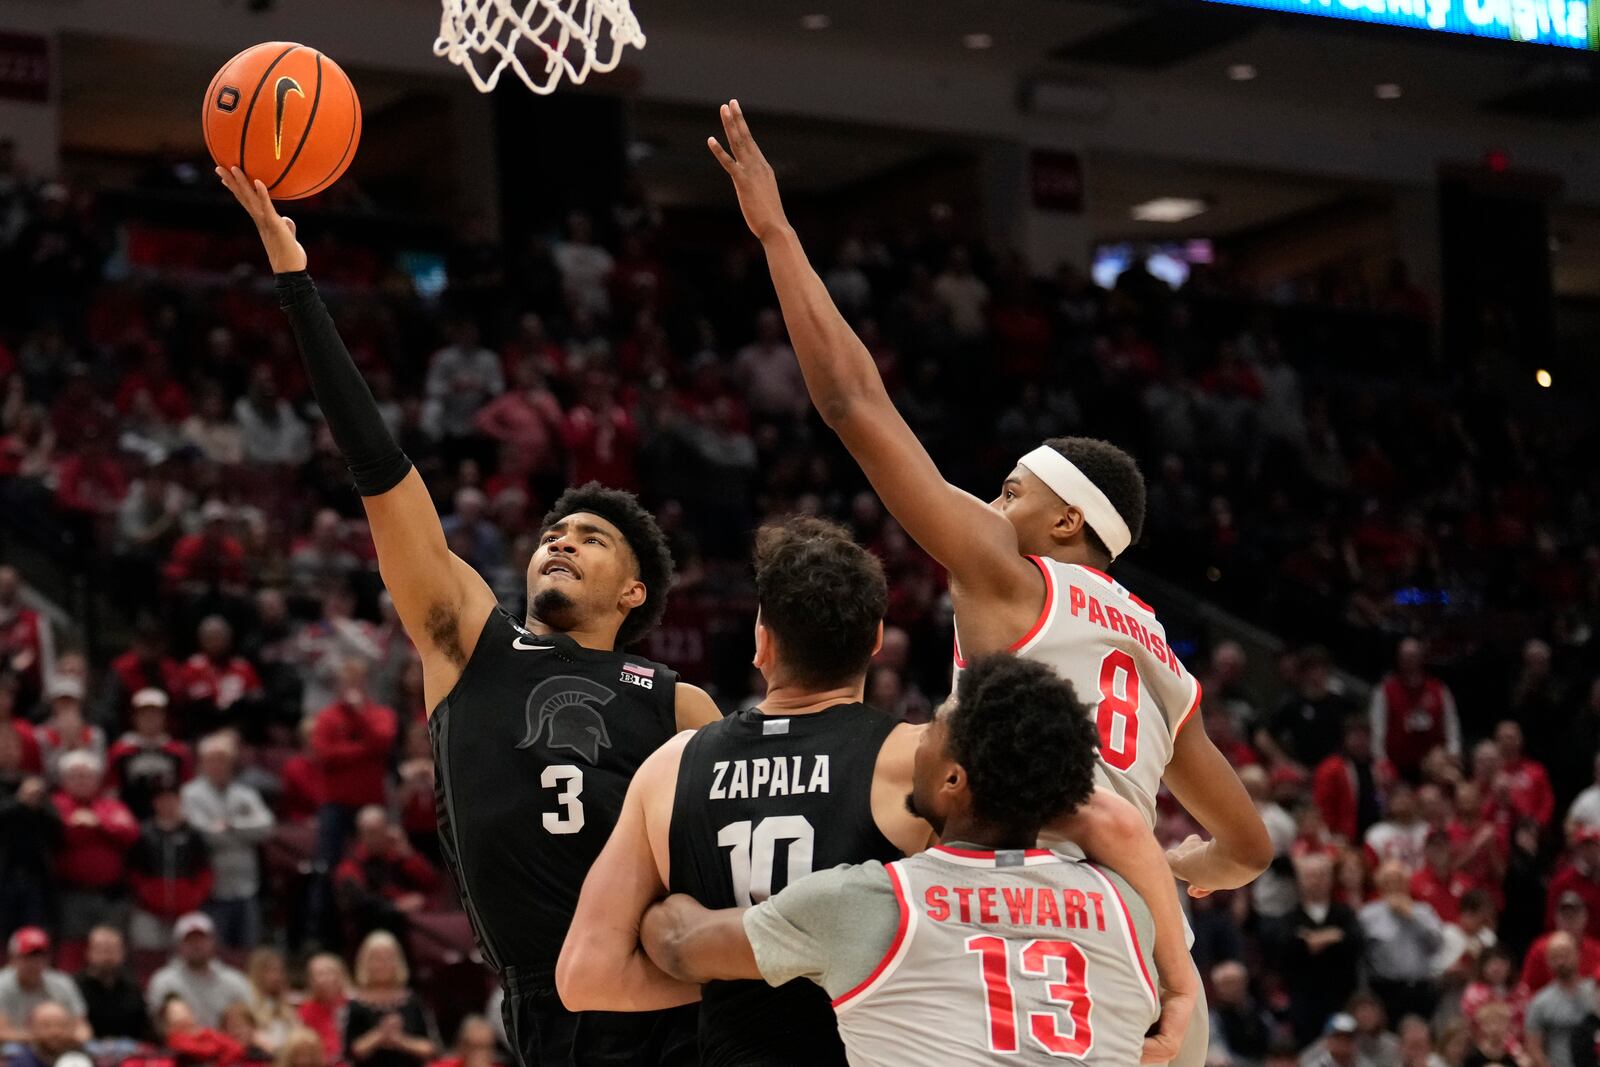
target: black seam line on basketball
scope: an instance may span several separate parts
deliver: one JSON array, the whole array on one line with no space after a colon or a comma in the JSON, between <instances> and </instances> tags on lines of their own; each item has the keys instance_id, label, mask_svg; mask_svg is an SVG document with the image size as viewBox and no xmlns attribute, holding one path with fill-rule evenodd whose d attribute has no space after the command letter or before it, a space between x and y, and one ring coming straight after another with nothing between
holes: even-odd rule
<instances>
[{"instance_id":1,"label":"black seam line on basketball","mask_svg":"<svg viewBox=\"0 0 1600 1067\"><path fill-rule=\"evenodd\" d=\"M302 199L317 194L333 182L340 173L351 150L356 134L361 130L362 122L359 101L352 82L346 77L347 87L350 91L352 111L352 121L349 125L349 131L345 148L335 165L328 175L302 195Z\"/></svg>"},{"instance_id":2,"label":"black seam line on basketball","mask_svg":"<svg viewBox=\"0 0 1600 1067\"><path fill-rule=\"evenodd\" d=\"M214 161L220 166L220 161L215 160L215 150L212 143L210 127L209 126L212 113L215 109L214 94L226 67L218 71L206 89L206 93L202 106L202 130L207 149L213 154Z\"/></svg>"},{"instance_id":3,"label":"black seam line on basketball","mask_svg":"<svg viewBox=\"0 0 1600 1067\"><path fill-rule=\"evenodd\" d=\"M310 135L318 108L323 81L321 54L315 52L316 62L317 81L310 112L307 119L299 142L294 152L277 179L268 185L269 192L277 187L292 169Z\"/></svg>"},{"instance_id":4,"label":"black seam line on basketball","mask_svg":"<svg viewBox=\"0 0 1600 1067\"><path fill-rule=\"evenodd\" d=\"M250 121L261 91L276 66L289 54L300 47L298 44L292 44L281 52L265 70L258 85L252 95L246 111L246 117L241 132L238 165L242 171L245 159L245 148Z\"/></svg>"}]
</instances>

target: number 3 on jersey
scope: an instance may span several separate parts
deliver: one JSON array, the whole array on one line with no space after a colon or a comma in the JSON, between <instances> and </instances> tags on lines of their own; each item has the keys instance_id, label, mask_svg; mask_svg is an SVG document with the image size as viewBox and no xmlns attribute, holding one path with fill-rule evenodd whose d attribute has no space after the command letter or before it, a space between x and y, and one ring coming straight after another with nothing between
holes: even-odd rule
<instances>
[{"instance_id":1,"label":"number 3 on jersey","mask_svg":"<svg viewBox=\"0 0 1600 1067\"><path fill-rule=\"evenodd\" d=\"M571 765L551 765L545 767L540 778L541 787L558 789L556 800L561 806L560 812L545 812L541 818L542 827L549 833L558 835L573 834L582 830L585 824L584 806L579 798L583 787L583 774L581 768Z\"/></svg>"},{"instance_id":2,"label":"number 3 on jersey","mask_svg":"<svg viewBox=\"0 0 1600 1067\"><path fill-rule=\"evenodd\" d=\"M1118 771L1128 771L1137 760L1140 694L1140 683L1133 657L1126 651L1114 649L1103 658L1099 674L1100 701L1096 713L1101 758L1107 764Z\"/></svg>"}]
</instances>

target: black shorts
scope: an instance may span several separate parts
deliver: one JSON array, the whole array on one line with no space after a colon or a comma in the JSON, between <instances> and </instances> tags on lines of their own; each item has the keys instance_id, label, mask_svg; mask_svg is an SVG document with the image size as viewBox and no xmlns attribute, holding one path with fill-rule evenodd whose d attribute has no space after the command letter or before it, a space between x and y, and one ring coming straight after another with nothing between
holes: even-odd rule
<instances>
[{"instance_id":1,"label":"black shorts","mask_svg":"<svg viewBox=\"0 0 1600 1067\"><path fill-rule=\"evenodd\" d=\"M522 1067L698 1067L697 1035L698 1004L656 1012L571 1012L562 1007L551 972L527 972L509 966L500 973L505 994L502 1011L507 1037Z\"/></svg>"}]
</instances>

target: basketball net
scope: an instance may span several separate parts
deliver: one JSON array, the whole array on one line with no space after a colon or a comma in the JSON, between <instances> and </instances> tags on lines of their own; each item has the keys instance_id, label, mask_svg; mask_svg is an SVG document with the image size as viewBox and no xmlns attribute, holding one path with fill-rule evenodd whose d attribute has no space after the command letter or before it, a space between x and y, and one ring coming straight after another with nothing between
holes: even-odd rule
<instances>
[{"instance_id":1,"label":"basketball net","mask_svg":"<svg viewBox=\"0 0 1600 1067\"><path fill-rule=\"evenodd\" d=\"M571 83L581 83L593 72L606 73L616 67L625 46L644 47L645 38L627 0L444 0L440 33L434 44L434 53L465 69L480 92L491 92L508 66L534 93L551 94L565 76ZM487 73L479 67L480 57L486 57Z\"/></svg>"}]
</instances>

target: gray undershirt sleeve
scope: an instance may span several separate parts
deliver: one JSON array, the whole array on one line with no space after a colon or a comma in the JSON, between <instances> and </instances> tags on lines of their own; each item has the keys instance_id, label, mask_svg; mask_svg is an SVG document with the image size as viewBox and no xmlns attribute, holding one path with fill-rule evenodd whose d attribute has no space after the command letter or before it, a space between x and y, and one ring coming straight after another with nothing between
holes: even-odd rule
<instances>
[{"instance_id":1,"label":"gray undershirt sleeve","mask_svg":"<svg viewBox=\"0 0 1600 1067\"><path fill-rule=\"evenodd\" d=\"M889 949L899 924L899 910L888 874L881 863L874 861L859 865L843 866L807 875L768 900L747 910L742 921L759 968L767 983L777 986L796 978L806 978L820 985L832 999L852 990L872 973Z\"/></svg>"}]
</instances>

